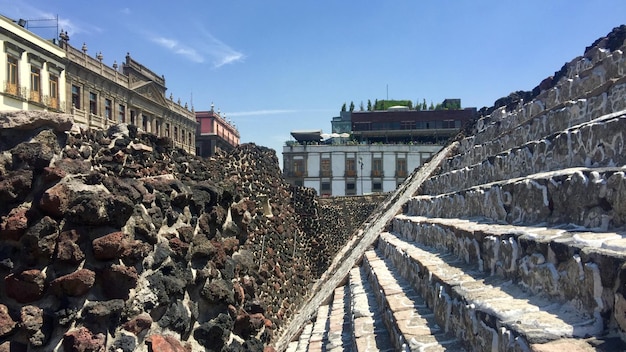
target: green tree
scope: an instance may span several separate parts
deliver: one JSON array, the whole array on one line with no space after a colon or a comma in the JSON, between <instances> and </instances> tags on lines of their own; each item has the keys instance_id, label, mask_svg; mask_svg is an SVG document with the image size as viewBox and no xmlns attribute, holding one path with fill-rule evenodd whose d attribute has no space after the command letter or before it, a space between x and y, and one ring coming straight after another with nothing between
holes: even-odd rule
<instances>
[{"instance_id":1,"label":"green tree","mask_svg":"<svg viewBox=\"0 0 626 352\"><path fill-rule=\"evenodd\" d=\"M432 101L431 102L429 106L429 110L434 110L435 108L435 107Z\"/></svg>"},{"instance_id":2,"label":"green tree","mask_svg":"<svg viewBox=\"0 0 626 352\"><path fill-rule=\"evenodd\" d=\"M370 99L368 99L367 106L367 111L372 111L372 104Z\"/></svg>"},{"instance_id":3,"label":"green tree","mask_svg":"<svg viewBox=\"0 0 626 352\"><path fill-rule=\"evenodd\" d=\"M422 110L426 110L428 109L425 98L424 97L422 104Z\"/></svg>"},{"instance_id":4,"label":"green tree","mask_svg":"<svg viewBox=\"0 0 626 352\"><path fill-rule=\"evenodd\" d=\"M408 104L407 105L409 109L409 110L413 109L412 101L410 100L408 100Z\"/></svg>"},{"instance_id":5,"label":"green tree","mask_svg":"<svg viewBox=\"0 0 626 352\"><path fill-rule=\"evenodd\" d=\"M359 107L359 111L364 111L364 105L362 101L361 102Z\"/></svg>"},{"instance_id":6,"label":"green tree","mask_svg":"<svg viewBox=\"0 0 626 352\"><path fill-rule=\"evenodd\" d=\"M415 110L420 111L422 107L421 102L420 104L419 99L416 99L415 108Z\"/></svg>"},{"instance_id":7,"label":"green tree","mask_svg":"<svg viewBox=\"0 0 626 352\"><path fill-rule=\"evenodd\" d=\"M344 112L346 111L346 103L344 102L342 106L341 111Z\"/></svg>"},{"instance_id":8,"label":"green tree","mask_svg":"<svg viewBox=\"0 0 626 352\"><path fill-rule=\"evenodd\" d=\"M351 101L349 109L350 112L353 112L355 108L355 106L353 102L354 101Z\"/></svg>"}]
</instances>

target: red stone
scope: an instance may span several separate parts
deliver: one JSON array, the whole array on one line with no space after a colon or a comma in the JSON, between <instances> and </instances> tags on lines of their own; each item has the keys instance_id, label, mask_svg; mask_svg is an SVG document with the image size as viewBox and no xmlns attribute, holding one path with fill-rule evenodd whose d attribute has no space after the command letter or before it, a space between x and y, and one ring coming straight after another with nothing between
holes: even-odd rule
<instances>
[{"instance_id":1,"label":"red stone","mask_svg":"<svg viewBox=\"0 0 626 352\"><path fill-rule=\"evenodd\" d=\"M0 337L3 337L10 333L15 327L17 323L13 320L9 314L7 306L0 304Z\"/></svg>"},{"instance_id":2,"label":"red stone","mask_svg":"<svg viewBox=\"0 0 626 352\"><path fill-rule=\"evenodd\" d=\"M61 217L67 210L69 203L68 197L71 191L63 184L57 184L52 187L46 190L43 195L40 201L39 206L46 214L56 217Z\"/></svg>"},{"instance_id":3,"label":"red stone","mask_svg":"<svg viewBox=\"0 0 626 352\"><path fill-rule=\"evenodd\" d=\"M18 241L23 234L26 230L28 226L28 220L26 215L27 209L23 209L17 208L18 209L13 209L0 225L0 239L7 240Z\"/></svg>"},{"instance_id":4,"label":"red stone","mask_svg":"<svg viewBox=\"0 0 626 352\"><path fill-rule=\"evenodd\" d=\"M153 321L150 315L146 313L142 313L137 316L122 325L123 329L124 329L136 335L137 335L143 331L150 328Z\"/></svg>"},{"instance_id":5,"label":"red stone","mask_svg":"<svg viewBox=\"0 0 626 352\"><path fill-rule=\"evenodd\" d=\"M183 257L186 255L189 248L189 244L185 243L181 239L177 237L173 237L173 238L169 240L169 245L172 250L173 251L178 255Z\"/></svg>"},{"instance_id":6,"label":"red stone","mask_svg":"<svg viewBox=\"0 0 626 352\"><path fill-rule=\"evenodd\" d=\"M113 259L120 258L129 247L129 244L127 239L127 235L122 232L114 232L109 234L93 240L92 245L95 258L99 260L109 260Z\"/></svg>"},{"instance_id":7,"label":"red stone","mask_svg":"<svg viewBox=\"0 0 626 352\"><path fill-rule=\"evenodd\" d=\"M45 167L43 171L43 178L45 182L56 182L60 180L64 177L66 176L66 172L61 168L55 167Z\"/></svg>"},{"instance_id":8,"label":"red stone","mask_svg":"<svg viewBox=\"0 0 626 352\"><path fill-rule=\"evenodd\" d=\"M243 306L245 298L245 294L244 289L238 282L233 283L233 288L235 295L235 299L239 306Z\"/></svg>"},{"instance_id":9,"label":"red stone","mask_svg":"<svg viewBox=\"0 0 626 352\"><path fill-rule=\"evenodd\" d=\"M27 303L35 301L42 297L44 290L45 275L39 270L35 269L30 269L17 274L9 274L5 279L5 287L7 295L12 298L21 303Z\"/></svg>"},{"instance_id":10,"label":"red stone","mask_svg":"<svg viewBox=\"0 0 626 352\"><path fill-rule=\"evenodd\" d=\"M63 337L63 347L66 352L105 352L105 334L99 333L94 335L91 331L84 327L79 328L65 333Z\"/></svg>"},{"instance_id":11,"label":"red stone","mask_svg":"<svg viewBox=\"0 0 626 352\"><path fill-rule=\"evenodd\" d=\"M148 352L187 352L183 346L177 339L172 336L165 336L156 334L149 337L146 341L148 348Z\"/></svg>"},{"instance_id":12,"label":"red stone","mask_svg":"<svg viewBox=\"0 0 626 352\"><path fill-rule=\"evenodd\" d=\"M81 296L87 293L95 283L95 273L88 269L81 269L69 274L58 278L52 281L51 287L56 294L72 296Z\"/></svg>"}]
</instances>

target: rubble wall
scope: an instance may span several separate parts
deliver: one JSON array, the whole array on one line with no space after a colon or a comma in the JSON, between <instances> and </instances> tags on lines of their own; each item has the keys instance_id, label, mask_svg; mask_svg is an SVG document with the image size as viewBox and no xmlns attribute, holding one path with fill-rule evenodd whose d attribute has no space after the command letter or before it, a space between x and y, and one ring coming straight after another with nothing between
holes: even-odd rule
<instances>
[{"instance_id":1,"label":"rubble wall","mask_svg":"<svg viewBox=\"0 0 626 352\"><path fill-rule=\"evenodd\" d=\"M144 134L131 125L117 125L106 131L82 131L73 126L71 116L34 112L0 113L0 308L0 350L119 351L245 350L260 351L272 340L274 333L294 312L308 294L320 268L319 258L330 255L324 242L331 237L313 230L319 218L306 218L302 209L318 214L316 198L301 197L303 191L294 189L282 179L275 151L251 144L243 145L230 152L204 160L172 147L171 140Z\"/></svg>"}]
</instances>

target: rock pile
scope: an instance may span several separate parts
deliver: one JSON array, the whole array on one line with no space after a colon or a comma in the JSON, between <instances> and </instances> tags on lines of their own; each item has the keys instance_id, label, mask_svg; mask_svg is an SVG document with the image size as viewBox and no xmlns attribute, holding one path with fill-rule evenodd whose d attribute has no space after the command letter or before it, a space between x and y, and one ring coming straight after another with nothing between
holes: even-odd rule
<instances>
[{"instance_id":1,"label":"rock pile","mask_svg":"<svg viewBox=\"0 0 626 352\"><path fill-rule=\"evenodd\" d=\"M70 116L44 113L20 112L0 115L0 297L0 351L51 350L60 345L67 351L120 351L261 350L272 339L274 332L299 306L324 264L318 263L321 252L329 258L333 255L326 248L327 237L313 231L317 218L301 216L317 212L315 198L306 190L289 187L281 177L275 151L251 144L241 146L229 154L219 154L209 160L199 159L173 147L171 140L142 133L133 125L116 125L105 131L82 131L73 129Z\"/></svg>"}]
</instances>

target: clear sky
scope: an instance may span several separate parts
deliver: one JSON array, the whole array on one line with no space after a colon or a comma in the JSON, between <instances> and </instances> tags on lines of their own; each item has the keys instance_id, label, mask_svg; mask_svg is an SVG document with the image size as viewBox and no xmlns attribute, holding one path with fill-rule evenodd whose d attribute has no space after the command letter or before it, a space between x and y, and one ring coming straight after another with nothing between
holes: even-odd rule
<instances>
[{"instance_id":1,"label":"clear sky","mask_svg":"<svg viewBox=\"0 0 626 352\"><path fill-rule=\"evenodd\" d=\"M30 20L58 16L60 29L68 31L71 45L80 48L84 41L92 57L102 51L105 63L122 62L128 51L134 59L166 78L167 92L200 110L209 110L212 102L238 127L242 142L250 142L276 149L280 160L283 143L290 139L290 130L319 129L330 133L332 116L337 116L343 103L367 104L367 99L408 99L438 103L447 98L461 98L463 107L491 106L495 100L517 90L529 90L583 52L586 47L618 25L626 23L626 0L527 0L523 1L481 0L230 0L164 1L114 0L100 1L0 0L0 13L11 18ZM55 30L31 28L46 38L53 38ZM39 22L29 21L28 26L36 26Z\"/></svg>"}]
</instances>

